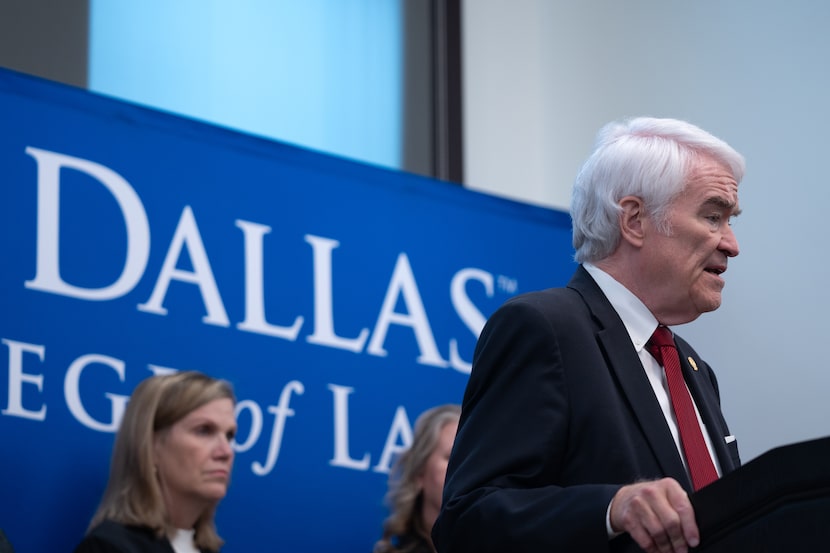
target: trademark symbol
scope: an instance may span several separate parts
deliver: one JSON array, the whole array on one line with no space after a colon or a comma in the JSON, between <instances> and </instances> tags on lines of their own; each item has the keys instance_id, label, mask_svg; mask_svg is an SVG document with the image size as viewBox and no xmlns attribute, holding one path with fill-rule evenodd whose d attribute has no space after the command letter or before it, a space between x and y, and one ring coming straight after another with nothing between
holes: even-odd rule
<instances>
[{"instance_id":1,"label":"trademark symbol","mask_svg":"<svg viewBox=\"0 0 830 553\"><path fill-rule=\"evenodd\" d=\"M500 290L508 294L515 294L518 288L518 284L516 279L508 277L504 275L498 275L497 280L497 285Z\"/></svg>"}]
</instances>

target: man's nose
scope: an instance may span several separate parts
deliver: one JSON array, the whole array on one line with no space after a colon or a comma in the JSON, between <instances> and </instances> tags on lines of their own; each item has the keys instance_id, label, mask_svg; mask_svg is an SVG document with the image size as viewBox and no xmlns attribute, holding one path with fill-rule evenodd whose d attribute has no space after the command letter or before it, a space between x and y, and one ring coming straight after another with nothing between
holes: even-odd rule
<instances>
[{"instance_id":1,"label":"man's nose","mask_svg":"<svg viewBox=\"0 0 830 553\"><path fill-rule=\"evenodd\" d=\"M721 241L718 248L725 253L729 257L734 257L739 255L740 251L737 239L731 226L727 224L728 225L724 225L724 229L721 237Z\"/></svg>"}]
</instances>

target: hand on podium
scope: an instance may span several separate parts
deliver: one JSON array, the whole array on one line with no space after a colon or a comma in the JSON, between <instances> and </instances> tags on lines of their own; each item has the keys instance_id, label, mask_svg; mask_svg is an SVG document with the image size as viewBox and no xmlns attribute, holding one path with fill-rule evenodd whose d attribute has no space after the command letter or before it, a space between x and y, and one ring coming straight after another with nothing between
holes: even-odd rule
<instances>
[{"instance_id":1,"label":"hand on podium","mask_svg":"<svg viewBox=\"0 0 830 553\"><path fill-rule=\"evenodd\" d=\"M698 528L693 509L687 493L675 479L664 478L659 480L642 482L625 486L619 490L612 500L610 510L610 522L612 530L616 532L627 532L640 547L650 553L686 553L690 547L696 547L700 540Z\"/></svg>"}]
</instances>

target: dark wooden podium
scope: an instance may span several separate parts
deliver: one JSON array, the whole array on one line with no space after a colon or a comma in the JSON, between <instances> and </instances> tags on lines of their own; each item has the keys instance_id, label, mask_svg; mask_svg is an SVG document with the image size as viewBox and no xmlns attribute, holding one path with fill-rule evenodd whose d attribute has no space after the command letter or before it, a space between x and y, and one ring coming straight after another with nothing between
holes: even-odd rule
<instances>
[{"instance_id":1,"label":"dark wooden podium","mask_svg":"<svg viewBox=\"0 0 830 553\"><path fill-rule=\"evenodd\" d=\"M736 470L690 496L696 515L701 535L701 543L694 551L702 553L790 553L830 551L830 437L775 448L752 460Z\"/></svg>"}]
</instances>

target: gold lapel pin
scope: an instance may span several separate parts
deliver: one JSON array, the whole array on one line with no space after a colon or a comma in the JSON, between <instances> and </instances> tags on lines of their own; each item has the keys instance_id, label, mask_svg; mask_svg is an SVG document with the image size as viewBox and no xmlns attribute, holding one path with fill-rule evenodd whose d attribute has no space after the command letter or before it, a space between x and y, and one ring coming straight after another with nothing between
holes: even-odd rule
<instances>
[{"instance_id":1,"label":"gold lapel pin","mask_svg":"<svg viewBox=\"0 0 830 553\"><path fill-rule=\"evenodd\" d=\"M694 371L698 371L698 368L695 362L692 357L688 357L687 359Z\"/></svg>"}]
</instances>

